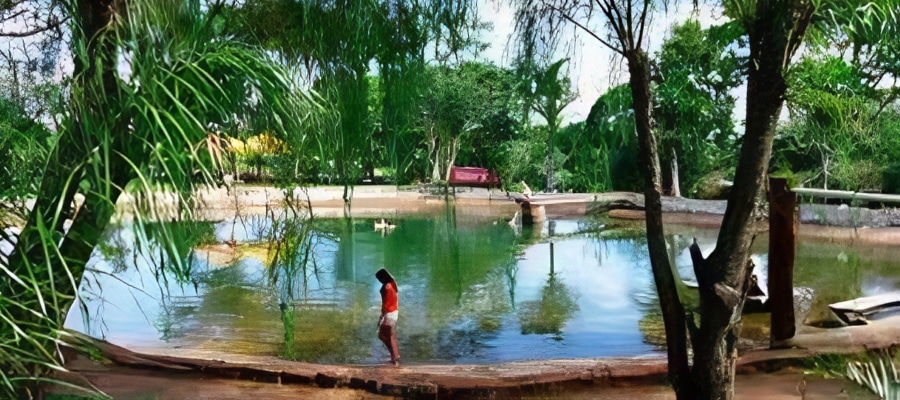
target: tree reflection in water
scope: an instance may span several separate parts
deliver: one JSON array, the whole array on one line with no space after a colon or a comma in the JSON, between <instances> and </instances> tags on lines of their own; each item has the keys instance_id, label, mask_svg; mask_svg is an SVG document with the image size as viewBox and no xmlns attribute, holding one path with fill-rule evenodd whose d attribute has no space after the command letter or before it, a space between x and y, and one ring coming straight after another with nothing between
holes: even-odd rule
<instances>
[{"instance_id":1,"label":"tree reflection in water","mask_svg":"<svg viewBox=\"0 0 900 400\"><path fill-rule=\"evenodd\" d=\"M550 274L548 280L542 289L540 299L522 302L519 311L519 317L522 334L554 334L554 339L562 340L562 328L574 315L579 309L576 296L570 288L555 274Z\"/></svg>"}]
</instances>

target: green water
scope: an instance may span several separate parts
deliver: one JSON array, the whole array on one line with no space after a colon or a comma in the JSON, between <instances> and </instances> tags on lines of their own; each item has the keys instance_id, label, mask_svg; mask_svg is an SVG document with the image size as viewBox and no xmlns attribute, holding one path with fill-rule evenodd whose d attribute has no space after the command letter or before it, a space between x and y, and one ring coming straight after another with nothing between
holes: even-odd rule
<instances>
[{"instance_id":1,"label":"green water","mask_svg":"<svg viewBox=\"0 0 900 400\"><path fill-rule=\"evenodd\" d=\"M130 348L190 349L203 352L274 356L323 363L382 363L389 355L375 336L381 301L374 272L385 266L398 280L400 292L399 338L403 363L485 363L530 359L662 355L653 334L652 314L658 307L640 225L613 226L607 221L563 220L544 225L542 229L519 231L497 216L473 216L451 209L444 213L395 220L397 227L388 233L375 231L372 219L318 220L291 248L298 249L289 260L267 268L262 257L245 257L228 266L210 265L201 251L193 255L193 272L185 284L159 280L158 261L127 246L91 261L95 273L87 275L82 286L89 317L85 325L79 307L74 307L66 325ZM815 294L810 318L831 319L825 307L830 302L897 289L900 273L896 267L900 252L894 247L857 247L803 242L798 249L795 285L811 287ZM706 250L714 246L715 230L669 226L671 255L688 281L691 269L685 249L695 236ZM257 217L216 224L218 240L256 241L273 224L267 218ZM129 229L119 229L109 242L127 244L134 240ZM765 235L757 239L756 263L766 264Z\"/></svg>"}]
</instances>

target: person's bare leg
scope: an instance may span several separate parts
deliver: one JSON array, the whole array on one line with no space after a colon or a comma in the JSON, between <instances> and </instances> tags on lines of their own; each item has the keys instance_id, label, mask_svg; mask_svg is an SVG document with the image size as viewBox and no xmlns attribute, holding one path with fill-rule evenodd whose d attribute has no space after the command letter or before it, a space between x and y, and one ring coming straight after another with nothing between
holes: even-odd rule
<instances>
[{"instance_id":1,"label":"person's bare leg","mask_svg":"<svg viewBox=\"0 0 900 400\"><path fill-rule=\"evenodd\" d=\"M396 344L396 336L394 327L389 324L381 324L379 331L379 338L385 346L389 352L391 356L391 362L398 365L398 354Z\"/></svg>"},{"instance_id":2,"label":"person's bare leg","mask_svg":"<svg viewBox=\"0 0 900 400\"><path fill-rule=\"evenodd\" d=\"M397 338L396 327L391 327L390 341L391 345L391 354L394 365L399 365L400 358L399 349Z\"/></svg>"}]
</instances>

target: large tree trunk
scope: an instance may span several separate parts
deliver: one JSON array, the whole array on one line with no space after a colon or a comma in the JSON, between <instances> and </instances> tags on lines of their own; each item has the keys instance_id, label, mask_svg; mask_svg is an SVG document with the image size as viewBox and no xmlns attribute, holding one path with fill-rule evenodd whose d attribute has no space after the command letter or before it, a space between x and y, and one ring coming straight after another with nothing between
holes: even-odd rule
<instances>
[{"instance_id":1,"label":"large tree trunk","mask_svg":"<svg viewBox=\"0 0 900 400\"><path fill-rule=\"evenodd\" d=\"M698 398L730 400L734 398L733 383L735 362L737 355L734 345L740 331L740 314L748 288L748 276L753 266L749 260L750 248L756 233L752 228L752 214L766 175L778 118L787 88L782 73L802 40L814 8L799 1L758 1L752 23L746 26L749 34L751 60L748 78L746 124L739 162L715 249L705 261L696 250L694 266L700 289L700 307L701 317L699 329L692 329L692 343L694 347L693 379L698 389Z\"/></svg>"},{"instance_id":2,"label":"large tree trunk","mask_svg":"<svg viewBox=\"0 0 900 400\"><path fill-rule=\"evenodd\" d=\"M645 208L648 245L652 270L662 310L666 335L669 374L678 399L693 399L689 375L685 318L683 306L678 296L676 282L666 246L662 221L659 162L656 138L652 131L650 115L649 62L646 54L640 49L629 51L626 56L628 62L636 128L638 136L639 157L645 188Z\"/></svg>"}]
</instances>

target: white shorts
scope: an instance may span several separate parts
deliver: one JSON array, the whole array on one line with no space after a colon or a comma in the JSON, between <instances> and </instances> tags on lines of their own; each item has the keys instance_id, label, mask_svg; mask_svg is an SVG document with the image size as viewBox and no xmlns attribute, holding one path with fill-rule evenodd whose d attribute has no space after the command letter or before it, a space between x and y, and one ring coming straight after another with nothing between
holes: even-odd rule
<instances>
[{"instance_id":1,"label":"white shorts","mask_svg":"<svg viewBox=\"0 0 900 400\"><path fill-rule=\"evenodd\" d=\"M382 316L379 322L379 326L384 325L396 326L398 319L399 313L399 309L385 314Z\"/></svg>"}]
</instances>

